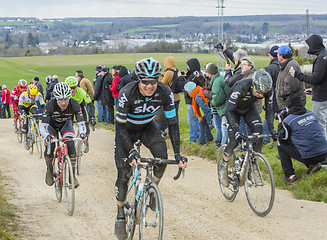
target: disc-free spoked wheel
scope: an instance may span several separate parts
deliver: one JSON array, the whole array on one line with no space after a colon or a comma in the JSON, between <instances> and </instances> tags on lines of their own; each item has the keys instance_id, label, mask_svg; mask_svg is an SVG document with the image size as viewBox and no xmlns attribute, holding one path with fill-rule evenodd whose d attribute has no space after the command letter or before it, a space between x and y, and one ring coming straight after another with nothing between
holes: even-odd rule
<instances>
[{"instance_id":1,"label":"disc-free spoked wheel","mask_svg":"<svg viewBox=\"0 0 327 240\"><path fill-rule=\"evenodd\" d=\"M38 154L39 158L42 158L42 138L41 138L39 129L37 125L37 123L34 127L35 135L35 141L36 147Z\"/></svg>"},{"instance_id":2,"label":"disc-free spoked wheel","mask_svg":"<svg viewBox=\"0 0 327 240\"><path fill-rule=\"evenodd\" d=\"M57 156L53 161L53 174L55 190L56 197L59 203L62 199L62 175L60 175L60 168L62 168L62 163L61 163L59 158Z\"/></svg>"},{"instance_id":3,"label":"disc-free spoked wheel","mask_svg":"<svg viewBox=\"0 0 327 240\"><path fill-rule=\"evenodd\" d=\"M253 211L259 216L266 216L270 211L272 207L274 202L275 192L275 186L273 173L270 165L265 156L259 153L254 153L253 158L249 160L249 164L247 165L247 169L245 169L245 181L244 186L247 199L250 206Z\"/></svg>"},{"instance_id":4,"label":"disc-free spoked wheel","mask_svg":"<svg viewBox=\"0 0 327 240\"><path fill-rule=\"evenodd\" d=\"M237 176L236 176L234 171L233 173L233 161L235 157L235 155L234 153L232 159L229 160L228 169L228 173L229 185L226 187L223 186L219 177L219 167L221 163L223 160L224 152L227 145L225 144L221 146L218 152L217 165L218 179L220 188L223 195L228 201L233 201L235 198L238 192L239 188L239 184Z\"/></svg>"},{"instance_id":5,"label":"disc-free spoked wheel","mask_svg":"<svg viewBox=\"0 0 327 240\"><path fill-rule=\"evenodd\" d=\"M33 132L32 134L31 132L27 134L28 138L27 143L29 146L29 152L32 156L33 152L33 138L34 140Z\"/></svg>"},{"instance_id":6,"label":"disc-free spoked wheel","mask_svg":"<svg viewBox=\"0 0 327 240\"><path fill-rule=\"evenodd\" d=\"M76 164L77 171L77 175L79 175L81 170L81 160L83 153L83 143L81 141L77 141L76 146L77 159Z\"/></svg>"},{"instance_id":7,"label":"disc-free spoked wheel","mask_svg":"<svg viewBox=\"0 0 327 240\"><path fill-rule=\"evenodd\" d=\"M73 173L72 165L69 157L68 156L64 156L64 162L63 181L64 193L66 205L67 210L69 215L72 215L74 211L75 203L75 189Z\"/></svg>"},{"instance_id":8,"label":"disc-free spoked wheel","mask_svg":"<svg viewBox=\"0 0 327 240\"><path fill-rule=\"evenodd\" d=\"M21 123L20 125L21 121L19 121L18 128L16 132L18 142L21 143L22 143L22 138L23 140L22 133L22 127Z\"/></svg>"},{"instance_id":9,"label":"disc-free spoked wheel","mask_svg":"<svg viewBox=\"0 0 327 240\"><path fill-rule=\"evenodd\" d=\"M160 191L156 183L151 183L146 190L142 195L141 204L141 209L139 225L139 229L140 239L157 239L161 240L163 237L163 227L164 217L162 197ZM150 202L156 203L151 205Z\"/></svg>"}]
</instances>

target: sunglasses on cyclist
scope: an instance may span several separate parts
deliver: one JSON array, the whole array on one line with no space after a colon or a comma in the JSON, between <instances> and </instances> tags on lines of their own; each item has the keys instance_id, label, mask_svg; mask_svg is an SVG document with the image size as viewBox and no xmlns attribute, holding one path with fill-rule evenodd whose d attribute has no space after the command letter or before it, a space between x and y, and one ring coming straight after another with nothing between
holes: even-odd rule
<instances>
[{"instance_id":1,"label":"sunglasses on cyclist","mask_svg":"<svg viewBox=\"0 0 327 240\"><path fill-rule=\"evenodd\" d=\"M75 87L71 87L70 86L71 90L75 90L77 87L76 85Z\"/></svg>"},{"instance_id":2,"label":"sunglasses on cyclist","mask_svg":"<svg viewBox=\"0 0 327 240\"><path fill-rule=\"evenodd\" d=\"M69 100L69 98L66 98L62 99L57 99L57 101L62 103L63 102L68 102Z\"/></svg>"},{"instance_id":3,"label":"sunglasses on cyclist","mask_svg":"<svg viewBox=\"0 0 327 240\"><path fill-rule=\"evenodd\" d=\"M150 85L154 85L158 83L158 80L156 79L152 79L154 80L140 80L142 84L147 85L152 84Z\"/></svg>"},{"instance_id":4,"label":"sunglasses on cyclist","mask_svg":"<svg viewBox=\"0 0 327 240\"><path fill-rule=\"evenodd\" d=\"M28 87L23 87L19 86L20 89L26 89Z\"/></svg>"}]
</instances>

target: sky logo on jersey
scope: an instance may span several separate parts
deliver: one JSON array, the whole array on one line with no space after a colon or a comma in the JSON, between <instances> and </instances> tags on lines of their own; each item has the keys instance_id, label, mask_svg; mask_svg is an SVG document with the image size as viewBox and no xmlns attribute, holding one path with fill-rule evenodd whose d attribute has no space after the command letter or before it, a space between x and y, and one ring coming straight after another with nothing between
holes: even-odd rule
<instances>
[{"instance_id":1,"label":"sky logo on jersey","mask_svg":"<svg viewBox=\"0 0 327 240\"><path fill-rule=\"evenodd\" d=\"M120 108L124 108L125 103L129 100L127 98L124 92L122 96L122 97L118 99L119 103L118 104Z\"/></svg>"},{"instance_id":2,"label":"sky logo on jersey","mask_svg":"<svg viewBox=\"0 0 327 240\"><path fill-rule=\"evenodd\" d=\"M139 107L135 108L134 113L155 113L160 107L161 106L156 107L152 106L147 106L146 102L144 105Z\"/></svg>"}]
</instances>

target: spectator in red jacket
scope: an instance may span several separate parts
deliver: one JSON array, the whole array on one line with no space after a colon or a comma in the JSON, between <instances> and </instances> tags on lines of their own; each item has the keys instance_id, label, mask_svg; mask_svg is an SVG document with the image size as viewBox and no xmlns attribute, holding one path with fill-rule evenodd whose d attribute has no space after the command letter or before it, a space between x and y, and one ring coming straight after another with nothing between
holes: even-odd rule
<instances>
[{"instance_id":1,"label":"spectator in red jacket","mask_svg":"<svg viewBox=\"0 0 327 240\"><path fill-rule=\"evenodd\" d=\"M11 118L10 105L10 92L7 88L6 85L3 85L2 88L2 96L1 98L3 107L2 112L3 110L3 118L6 118L6 110L8 114L8 118Z\"/></svg>"},{"instance_id":2,"label":"spectator in red jacket","mask_svg":"<svg viewBox=\"0 0 327 240\"><path fill-rule=\"evenodd\" d=\"M119 81L122 78L119 75L119 70L121 66L116 66L116 65L111 68L112 70L113 80L112 84L109 88L109 89L112 93L112 95L114 99L114 103L117 108L117 101L119 93L119 88L118 90L117 85Z\"/></svg>"}]
</instances>

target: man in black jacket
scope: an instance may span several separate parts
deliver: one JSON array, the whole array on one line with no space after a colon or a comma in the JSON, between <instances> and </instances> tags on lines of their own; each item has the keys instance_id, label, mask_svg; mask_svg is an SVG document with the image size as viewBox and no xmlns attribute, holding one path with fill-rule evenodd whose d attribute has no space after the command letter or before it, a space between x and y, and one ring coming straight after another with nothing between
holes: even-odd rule
<instances>
[{"instance_id":1,"label":"man in black jacket","mask_svg":"<svg viewBox=\"0 0 327 240\"><path fill-rule=\"evenodd\" d=\"M108 111L107 106L103 105L102 106L103 90L103 77L101 74L101 69L105 67L100 65L98 66L96 66L95 70L96 74L95 83L95 87L93 99L96 101L97 115L97 123L103 122L107 122L108 120Z\"/></svg>"},{"instance_id":2,"label":"man in black jacket","mask_svg":"<svg viewBox=\"0 0 327 240\"><path fill-rule=\"evenodd\" d=\"M102 104L108 107L108 124L114 124L114 101L111 90L108 88L111 87L113 80L112 76L109 72L109 68L105 67L101 69L101 75L103 76L102 91Z\"/></svg>"},{"instance_id":3,"label":"man in black jacket","mask_svg":"<svg viewBox=\"0 0 327 240\"><path fill-rule=\"evenodd\" d=\"M118 77L119 75L120 79L118 83L117 82L117 87L119 90L123 88L124 86L133 81L132 77L128 72L127 68L123 66L121 66L119 70Z\"/></svg>"},{"instance_id":4,"label":"man in black jacket","mask_svg":"<svg viewBox=\"0 0 327 240\"><path fill-rule=\"evenodd\" d=\"M321 124L323 130L326 138L327 138L327 93L326 95L327 87L327 51L323 43L323 38L319 35L311 35L306 41L309 47L308 53L317 56L313 64L312 75L306 75L300 72L290 69L289 71L292 76L302 81L307 83L312 84L312 110L316 115L320 124Z\"/></svg>"},{"instance_id":5,"label":"man in black jacket","mask_svg":"<svg viewBox=\"0 0 327 240\"><path fill-rule=\"evenodd\" d=\"M268 53L267 53L270 59L270 63L265 69L270 75L272 79L272 94L273 99L272 106L273 111L276 115L278 111L279 111L275 93L276 83L280 67L280 64L277 57L277 53L274 51L278 50L279 46L273 46ZM263 134L269 134L270 132L268 126L267 121L265 118L263 125ZM263 141L264 145L265 144L270 142L270 138L264 138Z\"/></svg>"}]
</instances>

